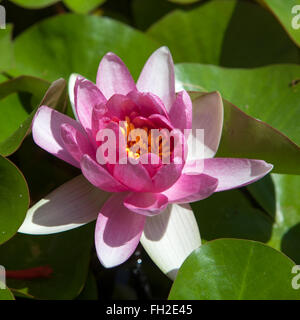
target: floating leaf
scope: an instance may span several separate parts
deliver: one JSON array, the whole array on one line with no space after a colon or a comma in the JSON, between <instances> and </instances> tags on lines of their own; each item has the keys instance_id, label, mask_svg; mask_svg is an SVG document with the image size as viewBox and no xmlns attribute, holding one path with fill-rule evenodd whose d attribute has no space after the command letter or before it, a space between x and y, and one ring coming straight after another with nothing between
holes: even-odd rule
<instances>
[{"instance_id":1,"label":"floating leaf","mask_svg":"<svg viewBox=\"0 0 300 320\"><path fill-rule=\"evenodd\" d=\"M64 4L71 10L76 13L79 13L86 14L91 11L95 9L99 6L103 4L106 0L63 0Z\"/></svg>"},{"instance_id":2,"label":"floating leaf","mask_svg":"<svg viewBox=\"0 0 300 320\"><path fill-rule=\"evenodd\" d=\"M281 133L265 123L247 115L228 101L223 98L224 112L224 119L222 135L220 144L216 157L222 157L245 158L261 159L273 164L274 166L273 172L288 173L300 173L300 169L298 164L300 160L300 148ZM196 99L201 99L205 93L190 92L194 105Z\"/></svg>"},{"instance_id":3,"label":"floating leaf","mask_svg":"<svg viewBox=\"0 0 300 320\"><path fill-rule=\"evenodd\" d=\"M24 219L29 206L29 194L26 182L22 174L14 164L7 159L0 156L0 244L6 241L12 237L18 230L22 223Z\"/></svg>"},{"instance_id":4,"label":"floating leaf","mask_svg":"<svg viewBox=\"0 0 300 320\"><path fill-rule=\"evenodd\" d=\"M281 65L252 69L227 69L219 67L196 64L178 64L176 68L176 82L177 90L184 88L188 90L213 91L218 90L225 99L232 102L249 115L259 120L248 117L242 112L225 101L225 122L223 139L219 151L219 156L226 156L258 158L264 159L275 164L275 172L298 174L300 169L298 165L299 161L300 130L297 120L300 115L300 107L299 103L300 93L298 84L294 81L300 72L300 67L289 65Z\"/></svg>"},{"instance_id":5,"label":"floating leaf","mask_svg":"<svg viewBox=\"0 0 300 320\"><path fill-rule=\"evenodd\" d=\"M291 283L294 276L292 269L295 264L288 258L280 252L261 243L247 240L229 239L221 239L204 244L190 255L179 270L178 275L172 287L169 298L181 300L191 299L200 300L218 300L222 299L229 300L300 300L300 291L293 289Z\"/></svg>"},{"instance_id":6,"label":"floating leaf","mask_svg":"<svg viewBox=\"0 0 300 320\"><path fill-rule=\"evenodd\" d=\"M0 102L1 118L0 122L1 126L0 137L0 154L6 156L11 154L16 151L26 136L30 132L30 128L33 117L39 105L44 104L54 108L63 109L65 106L67 97L66 88L66 82L62 79L56 81L51 85L40 103L30 103L26 110L18 94L10 95L13 92L24 92L29 93L34 96L35 101L40 101L45 91L49 87L49 82L32 77L22 76L0 84L0 99L6 97L5 99ZM37 105L33 110L32 104Z\"/></svg>"},{"instance_id":7,"label":"floating leaf","mask_svg":"<svg viewBox=\"0 0 300 320\"><path fill-rule=\"evenodd\" d=\"M300 35L299 31L300 25L300 0L287 0L289 1L281 0L261 0L263 4L265 4L280 22L286 30L294 42L300 47Z\"/></svg>"},{"instance_id":8,"label":"floating leaf","mask_svg":"<svg viewBox=\"0 0 300 320\"><path fill-rule=\"evenodd\" d=\"M59 0L9 0L12 2L20 6L30 9L38 9L46 7L58 2Z\"/></svg>"},{"instance_id":9,"label":"floating leaf","mask_svg":"<svg viewBox=\"0 0 300 320\"><path fill-rule=\"evenodd\" d=\"M0 300L15 300L13 295L9 289L8 288L2 289L0 287Z\"/></svg>"},{"instance_id":10,"label":"floating leaf","mask_svg":"<svg viewBox=\"0 0 300 320\"><path fill-rule=\"evenodd\" d=\"M11 24L6 24L6 29L0 29L0 50L1 54L0 65L0 71L5 71L13 67L13 58L14 54L13 51L12 34L12 30L13 28Z\"/></svg>"},{"instance_id":11,"label":"floating leaf","mask_svg":"<svg viewBox=\"0 0 300 320\"><path fill-rule=\"evenodd\" d=\"M216 0L218 1L210 1L192 10L186 12L178 10L169 14L156 23L149 29L147 33L162 44L169 47L173 55L175 62L195 62L220 65L230 67L255 67L270 64L287 62L292 63L298 63L299 59L298 54L298 49L286 34L272 14L258 5L244 1L231 0L225 1Z\"/></svg>"},{"instance_id":12,"label":"floating leaf","mask_svg":"<svg viewBox=\"0 0 300 320\"><path fill-rule=\"evenodd\" d=\"M42 21L26 31L16 38L15 43L15 48L16 70L10 72L16 75L27 74L37 76L52 81L60 77L68 79L71 73L78 73L93 81L96 79L96 75L99 63L103 55L110 51L119 55L124 61L136 78L149 55L159 46L156 43L143 34L122 23L113 20L109 18L71 14L64 14Z\"/></svg>"}]
</instances>

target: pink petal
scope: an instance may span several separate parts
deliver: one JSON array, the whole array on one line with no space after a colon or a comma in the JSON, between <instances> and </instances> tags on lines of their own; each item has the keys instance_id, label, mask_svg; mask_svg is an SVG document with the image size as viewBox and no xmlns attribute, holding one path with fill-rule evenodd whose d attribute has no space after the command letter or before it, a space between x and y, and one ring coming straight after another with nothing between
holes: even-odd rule
<instances>
[{"instance_id":1,"label":"pink petal","mask_svg":"<svg viewBox=\"0 0 300 320\"><path fill-rule=\"evenodd\" d=\"M173 130L174 129L171 123L165 116L157 114L156 114L149 116L148 120L149 119L152 123L154 123L157 128L165 128L169 130Z\"/></svg>"},{"instance_id":2,"label":"pink petal","mask_svg":"<svg viewBox=\"0 0 300 320\"><path fill-rule=\"evenodd\" d=\"M208 158L212 158L215 154L218 148L221 137L222 132L223 120L223 104L221 96L217 91L212 93L206 94L198 98L193 101L192 133L189 137L188 142L188 150L189 148L188 160L192 160ZM201 135L197 139L196 130L199 129L204 129L204 141L205 142L201 141ZM203 146L204 143L204 151L201 147L195 145L197 140Z\"/></svg>"},{"instance_id":3,"label":"pink petal","mask_svg":"<svg viewBox=\"0 0 300 320\"><path fill-rule=\"evenodd\" d=\"M42 106L37 111L33 121L32 128L32 132L35 143L48 152L65 161L76 167L80 167L79 163L71 156L65 147L64 143L61 137L60 128L63 123L67 123L76 129L84 134L84 130L78 122L67 116L53 109L46 106Z\"/></svg>"},{"instance_id":4,"label":"pink petal","mask_svg":"<svg viewBox=\"0 0 300 320\"><path fill-rule=\"evenodd\" d=\"M173 162L171 163L162 165L161 167L152 178L155 192L161 192L169 188L180 178L184 164L183 163L177 164Z\"/></svg>"},{"instance_id":5,"label":"pink petal","mask_svg":"<svg viewBox=\"0 0 300 320\"><path fill-rule=\"evenodd\" d=\"M62 140L64 143L65 148L73 157L73 158L79 162L84 154L87 154L91 156L91 157L95 157L95 151L93 147L89 141L86 135L83 134L79 131L67 123L65 123L61 125L61 136Z\"/></svg>"},{"instance_id":6,"label":"pink petal","mask_svg":"<svg viewBox=\"0 0 300 320\"><path fill-rule=\"evenodd\" d=\"M115 94L108 100L107 105L106 104L108 110L107 115L111 117L111 118L116 117L121 120L124 120L126 115L127 117L131 112L135 111L139 110L138 109L135 103L127 96L119 94Z\"/></svg>"},{"instance_id":7,"label":"pink petal","mask_svg":"<svg viewBox=\"0 0 300 320\"><path fill-rule=\"evenodd\" d=\"M158 96L155 95L149 92L144 93L136 90L134 90L127 95L135 104L139 106L141 114L145 116L146 117L150 116L152 114L160 114L168 118L168 113L163 103Z\"/></svg>"},{"instance_id":8,"label":"pink petal","mask_svg":"<svg viewBox=\"0 0 300 320\"><path fill-rule=\"evenodd\" d=\"M167 111L169 111L175 100L175 85L174 66L172 57L168 48L166 47L161 47L152 54L146 63L141 73L137 83L137 89L142 92L150 92L158 96L163 102Z\"/></svg>"},{"instance_id":9,"label":"pink petal","mask_svg":"<svg viewBox=\"0 0 300 320\"><path fill-rule=\"evenodd\" d=\"M214 193L216 189L218 184L218 180L205 174L191 175L186 174L182 174L179 180L170 188L162 193L167 196L170 202L175 203L185 203L197 201L204 199L208 197L213 193Z\"/></svg>"},{"instance_id":10,"label":"pink petal","mask_svg":"<svg viewBox=\"0 0 300 320\"><path fill-rule=\"evenodd\" d=\"M138 244L143 230L146 217L129 211L123 204L123 200L126 195L118 193L112 196L104 205L99 214L96 225L95 236L95 242L97 254L100 261L104 266L108 268L116 266L124 262L132 255Z\"/></svg>"},{"instance_id":11,"label":"pink petal","mask_svg":"<svg viewBox=\"0 0 300 320\"><path fill-rule=\"evenodd\" d=\"M183 131L185 129L192 129L192 102L189 95L186 91L182 91L177 94L176 100L172 106L172 107L169 113L170 120L174 128L175 128L179 129Z\"/></svg>"},{"instance_id":12,"label":"pink petal","mask_svg":"<svg viewBox=\"0 0 300 320\"><path fill-rule=\"evenodd\" d=\"M101 61L99 67L97 77L97 86L101 91L107 99L108 99L115 94L121 94L125 95L136 88L134 81L130 73L125 65L121 59L113 53L110 52L105 55Z\"/></svg>"},{"instance_id":13,"label":"pink petal","mask_svg":"<svg viewBox=\"0 0 300 320\"><path fill-rule=\"evenodd\" d=\"M109 164L113 165L119 161L119 159L122 159L127 156L126 151L126 141L125 136L122 132L119 124L111 120L106 126L106 127L99 130L96 136L96 140L99 146L96 152L96 158L98 163L102 165Z\"/></svg>"},{"instance_id":14,"label":"pink petal","mask_svg":"<svg viewBox=\"0 0 300 320\"><path fill-rule=\"evenodd\" d=\"M139 192L145 192L152 191L153 185L149 174L146 168L140 163L132 164L129 158L127 164L123 164L117 163L114 167L113 173L115 178L125 185L131 190Z\"/></svg>"},{"instance_id":15,"label":"pink petal","mask_svg":"<svg viewBox=\"0 0 300 320\"><path fill-rule=\"evenodd\" d=\"M145 153L140 156L139 160L143 165L146 169L151 177L153 177L161 166L162 165L160 157L158 155L151 153Z\"/></svg>"},{"instance_id":16,"label":"pink petal","mask_svg":"<svg viewBox=\"0 0 300 320\"><path fill-rule=\"evenodd\" d=\"M202 172L218 179L219 183L217 187L216 191L222 191L241 187L254 182L260 179L272 170L273 165L261 160L244 159L232 158L214 158L210 159L204 159L204 170L202 166L198 165ZM196 162L188 162L184 168L183 172L188 173L197 173Z\"/></svg>"},{"instance_id":17,"label":"pink petal","mask_svg":"<svg viewBox=\"0 0 300 320\"><path fill-rule=\"evenodd\" d=\"M109 196L109 194L93 186L81 175L80 175L67 182L56 189L32 206L28 211L24 221L18 232L29 234L35 234L39 235L56 233L73 229L97 219L99 211Z\"/></svg>"},{"instance_id":18,"label":"pink petal","mask_svg":"<svg viewBox=\"0 0 300 320\"><path fill-rule=\"evenodd\" d=\"M78 118L82 125L89 134L91 133L92 123L92 116L93 108L99 105L102 105L106 103L106 99L100 91L95 84L88 80L80 77L78 77L75 84L74 95L74 99L75 107Z\"/></svg>"},{"instance_id":19,"label":"pink petal","mask_svg":"<svg viewBox=\"0 0 300 320\"><path fill-rule=\"evenodd\" d=\"M166 208L168 204L168 199L165 195L157 193L131 193L125 198L124 203L125 207L126 207L130 210L136 213L148 216L150 216L158 214Z\"/></svg>"},{"instance_id":20,"label":"pink petal","mask_svg":"<svg viewBox=\"0 0 300 320\"><path fill-rule=\"evenodd\" d=\"M152 121L148 119L150 118L146 118L142 116L137 116L135 117L134 117L132 121L131 121L136 128L142 128L146 126L146 127L151 128L155 128L155 125L151 122Z\"/></svg>"},{"instance_id":21,"label":"pink petal","mask_svg":"<svg viewBox=\"0 0 300 320\"><path fill-rule=\"evenodd\" d=\"M89 156L84 154L81 161L81 169L83 174L86 178L91 183L95 186L103 190L111 192L117 192L126 191L128 188L114 178L104 167L100 165Z\"/></svg>"}]
</instances>

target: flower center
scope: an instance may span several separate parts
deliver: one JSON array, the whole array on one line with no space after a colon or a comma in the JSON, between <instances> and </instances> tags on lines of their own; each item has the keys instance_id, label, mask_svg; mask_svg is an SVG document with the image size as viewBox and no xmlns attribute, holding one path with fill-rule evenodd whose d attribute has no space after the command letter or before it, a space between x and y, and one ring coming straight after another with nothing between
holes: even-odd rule
<instances>
[{"instance_id":1,"label":"flower center","mask_svg":"<svg viewBox=\"0 0 300 320\"><path fill-rule=\"evenodd\" d=\"M146 126L137 129L128 116L126 116L125 121L119 122L120 127L121 131L126 139L126 151L128 156L136 159L140 158L141 155L149 153L153 153L157 155L162 160L167 160L170 156L171 153L170 142L166 133L158 129L153 130Z\"/></svg>"}]
</instances>

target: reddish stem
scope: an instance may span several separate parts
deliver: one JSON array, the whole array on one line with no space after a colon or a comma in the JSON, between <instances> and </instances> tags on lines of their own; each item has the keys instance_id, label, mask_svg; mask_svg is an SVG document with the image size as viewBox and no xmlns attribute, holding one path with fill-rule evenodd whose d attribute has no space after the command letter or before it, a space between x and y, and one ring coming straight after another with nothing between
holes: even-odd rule
<instances>
[{"instance_id":1,"label":"reddish stem","mask_svg":"<svg viewBox=\"0 0 300 320\"><path fill-rule=\"evenodd\" d=\"M7 270L6 273L6 277L10 279L18 279L27 280L41 278L48 278L52 276L53 270L50 266L46 265L47 266L43 266L32 268L21 270Z\"/></svg>"}]
</instances>

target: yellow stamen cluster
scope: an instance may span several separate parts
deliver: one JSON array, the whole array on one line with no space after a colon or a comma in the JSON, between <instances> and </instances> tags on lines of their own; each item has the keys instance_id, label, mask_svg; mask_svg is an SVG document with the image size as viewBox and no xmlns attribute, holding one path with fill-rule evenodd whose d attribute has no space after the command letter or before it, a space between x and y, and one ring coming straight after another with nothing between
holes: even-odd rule
<instances>
[{"instance_id":1,"label":"yellow stamen cluster","mask_svg":"<svg viewBox=\"0 0 300 320\"><path fill-rule=\"evenodd\" d=\"M169 158L171 153L170 150L170 144L169 139L165 139L160 135L156 137L152 137L151 130L145 126L141 128L136 128L127 115L125 121L121 123L120 127L121 131L126 138L126 151L128 156L137 159L143 154L148 153L152 153L156 154L163 160Z\"/></svg>"}]
</instances>

